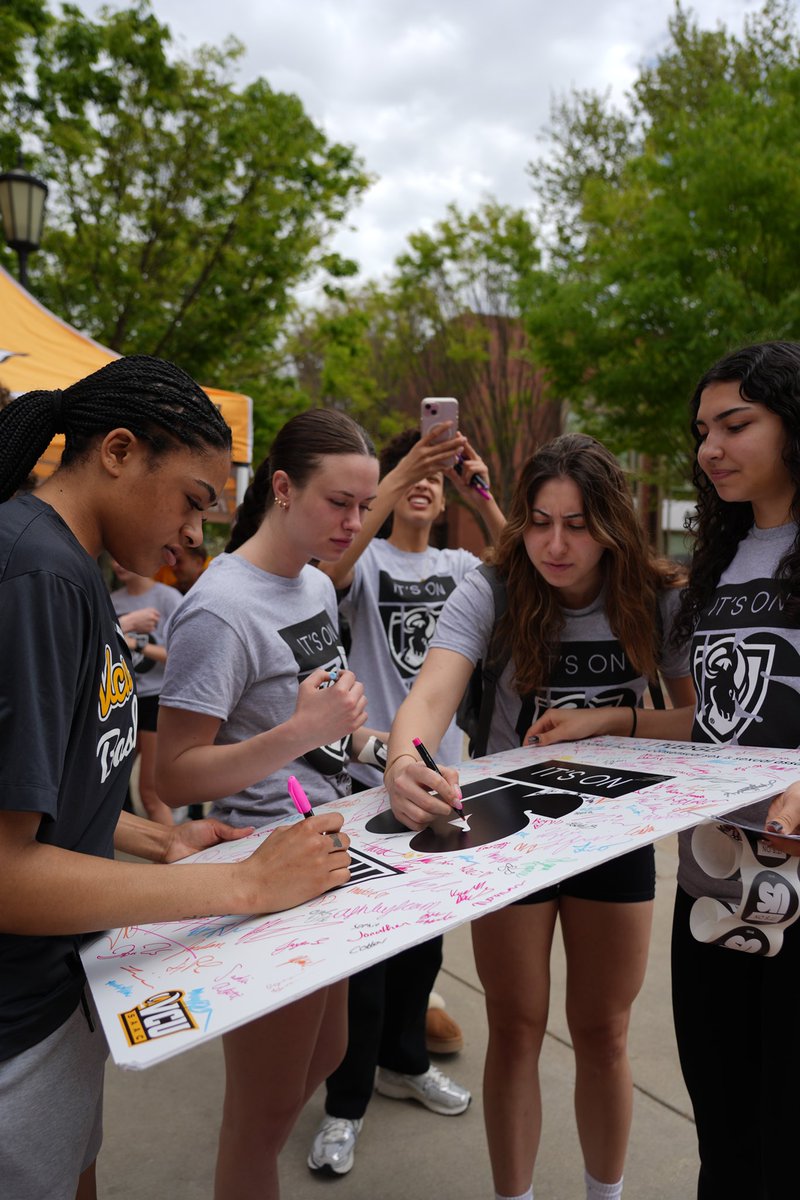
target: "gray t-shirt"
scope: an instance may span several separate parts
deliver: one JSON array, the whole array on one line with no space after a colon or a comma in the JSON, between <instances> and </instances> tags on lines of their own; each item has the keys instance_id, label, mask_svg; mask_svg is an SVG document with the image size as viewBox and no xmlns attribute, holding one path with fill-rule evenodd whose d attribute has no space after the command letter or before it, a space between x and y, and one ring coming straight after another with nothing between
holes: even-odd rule
<instances>
[{"instance_id":1,"label":"gray t-shirt","mask_svg":"<svg viewBox=\"0 0 800 1200\"><path fill-rule=\"evenodd\" d=\"M285 722L295 711L299 683L316 668L347 667L339 632L335 592L330 579L309 565L294 579L265 572L237 554L224 554L213 561L190 591L169 624L166 676L161 695L161 705L210 715L222 719L214 744L234 744ZM296 775L314 806L334 800L350 792L346 769L349 737L311 751L240 792L216 802L213 814L238 827L297 813L285 787L290 774Z\"/></svg>"},{"instance_id":2,"label":"gray t-shirt","mask_svg":"<svg viewBox=\"0 0 800 1200\"><path fill-rule=\"evenodd\" d=\"M793 523L769 529L752 528L741 542L730 565L724 570L713 596L701 616L692 641L691 669L698 698L692 741L730 745L797 748L800 744L800 629L786 617L782 593L773 579L780 560L794 542L798 527ZM693 830L680 835L679 883L692 897L709 896L719 900L736 901L741 897L741 883L737 874L733 879L713 878L701 870L692 852ZM770 802L766 801L747 810L752 820L761 825Z\"/></svg>"},{"instance_id":3,"label":"gray t-shirt","mask_svg":"<svg viewBox=\"0 0 800 1200\"><path fill-rule=\"evenodd\" d=\"M560 652L548 687L521 697L512 685L515 669L513 655L499 680L487 749L488 754L518 747L529 727L548 707L568 708L639 705L648 681L635 670L608 623L602 591L592 604L580 610L563 609L564 624L560 640ZM494 603L490 584L479 571L472 571L445 604L431 646L461 653L473 666L487 654L494 622ZM660 670L667 679L688 675L687 649L673 647L670 635L679 600L678 590L664 589L659 596L663 633Z\"/></svg>"},{"instance_id":4,"label":"gray t-shirt","mask_svg":"<svg viewBox=\"0 0 800 1200\"><path fill-rule=\"evenodd\" d=\"M138 595L133 595L123 588L110 593L115 613L119 616L148 607L156 608L161 615L153 633L156 644L165 645L165 627L170 617L183 601L183 597L177 589L155 581L148 590ZM159 696L163 684L165 668L164 664L157 662L150 670L136 674L136 690L139 697Z\"/></svg>"},{"instance_id":5,"label":"gray t-shirt","mask_svg":"<svg viewBox=\"0 0 800 1200\"><path fill-rule=\"evenodd\" d=\"M424 660L439 615L448 596L480 560L466 550L429 547L423 552L402 551L383 539L373 539L356 563L353 582L340 607L351 627L350 667L364 686L368 704L369 727L388 731ZM459 762L462 758L463 735L453 721L443 737L438 752L444 762ZM382 777L377 768L353 762L350 774L370 787L379 785Z\"/></svg>"}]
</instances>

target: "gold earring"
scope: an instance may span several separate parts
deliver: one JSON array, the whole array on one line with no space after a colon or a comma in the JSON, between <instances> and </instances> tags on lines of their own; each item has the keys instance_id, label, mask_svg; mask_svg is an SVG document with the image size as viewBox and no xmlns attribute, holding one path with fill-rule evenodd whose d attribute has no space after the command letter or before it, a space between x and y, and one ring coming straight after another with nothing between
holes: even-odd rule
<instances>
[{"instance_id":1,"label":"gold earring","mask_svg":"<svg viewBox=\"0 0 800 1200\"><path fill-rule=\"evenodd\" d=\"M287 510L288 506L287 502L281 498L274 496L274 503L278 505L282 510Z\"/></svg>"}]
</instances>

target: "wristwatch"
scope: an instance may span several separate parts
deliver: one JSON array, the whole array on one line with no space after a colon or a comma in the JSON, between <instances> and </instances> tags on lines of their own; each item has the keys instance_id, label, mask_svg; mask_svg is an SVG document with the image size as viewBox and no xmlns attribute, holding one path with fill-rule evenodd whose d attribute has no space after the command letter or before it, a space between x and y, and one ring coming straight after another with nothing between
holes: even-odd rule
<instances>
[{"instance_id":1,"label":"wristwatch","mask_svg":"<svg viewBox=\"0 0 800 1200\"><path fill-rule=\"evenodd\" d=\"M135 633L135 648L139 653L143 652L145 647L150 643L149 635L145 633Z\"/></svg>"}]
</instances>

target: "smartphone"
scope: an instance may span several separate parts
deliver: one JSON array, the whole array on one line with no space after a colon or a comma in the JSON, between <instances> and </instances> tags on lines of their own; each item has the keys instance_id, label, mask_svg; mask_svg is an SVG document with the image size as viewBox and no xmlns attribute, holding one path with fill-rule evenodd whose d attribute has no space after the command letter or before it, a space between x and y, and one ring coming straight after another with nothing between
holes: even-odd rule
<instances>
[{"instance_id":1,"label":"smartphone","mask_svg":"<svg viewBox=\"0 0 800 1200\"><path fill-rule=\"evenodd\" d=\"M423 437L433 426L445 422L449 422L451 427L440 436L436 441L445 441L453 438L458 432L458 400L451 397L428 397L421 400L420 413L420 430ZM453 466L455 462L454 458L447 466Z\"/></svg>"}]
</instances>

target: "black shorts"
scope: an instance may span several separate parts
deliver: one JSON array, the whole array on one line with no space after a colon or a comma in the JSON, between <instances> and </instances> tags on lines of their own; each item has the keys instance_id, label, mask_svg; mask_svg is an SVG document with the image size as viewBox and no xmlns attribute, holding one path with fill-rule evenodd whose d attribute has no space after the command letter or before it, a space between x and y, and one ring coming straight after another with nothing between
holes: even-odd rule
<instances>
[{"instance_id":1,"label":"black shorts","mask_svg":"<svg viewBox=\"0 0 800 1200\"><path fill-rule=\"evenodd\" d=\"M564 896L587 900L621 903L643 902L653 900L655 893L655 870L654 847L649 844L513 902L519 905L543 903Z\"/></svg>"},{"instance_id":2,"label":"black shorts","mask_svg":"<svg viewBox=\"0 0 800 1200\"><path fill-rule=\"evenodd\" d=\"M138 728L143 731L150 732L156 732L159 703L159 698L157 694L145 697L139 697L138 702Z\"/></svg>"}]
</instances>

